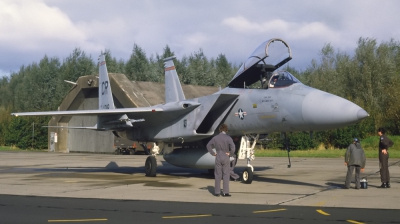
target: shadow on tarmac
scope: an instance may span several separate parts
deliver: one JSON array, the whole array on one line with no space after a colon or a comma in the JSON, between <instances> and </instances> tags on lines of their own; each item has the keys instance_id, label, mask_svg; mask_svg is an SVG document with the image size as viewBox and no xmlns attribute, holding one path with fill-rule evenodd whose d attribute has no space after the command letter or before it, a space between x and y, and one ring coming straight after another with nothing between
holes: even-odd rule
<instances>
[{"instance_id":1,"label":"shadow on tarmac","mask_svg":"<svg viewBox=\"0 0 400 224\"><path fill-rule=\"evenodd\" d=\"M304 182L296 181L285 180L272 178L268 178L262 177L255 175L253 181L261 182L265 182L278 184L293 185L305 186L318 187L327 187L323 185L312 184Z\"/></svg>"}]
</instances>

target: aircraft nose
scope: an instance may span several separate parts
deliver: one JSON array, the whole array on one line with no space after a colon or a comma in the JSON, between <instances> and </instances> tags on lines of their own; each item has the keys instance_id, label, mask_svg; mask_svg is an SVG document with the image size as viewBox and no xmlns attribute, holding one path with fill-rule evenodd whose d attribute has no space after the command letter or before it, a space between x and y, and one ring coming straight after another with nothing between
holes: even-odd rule
<instances>
[{"instance_id":1,"label":"aircraft nose","mask_svg":"<svg viewBox=\"0 0 400 224\"><path fill-rule=\"evenodd\" d=\"M354 124L369 116L369 114L363 109L357 105L341 97L318 90L315 90L308 94L305 98L302 104L302 111L304 122L318 128L315 130L319 130L339 128Z\"/></svg>"},{"instance_id":2,"label":"aircraft nose","mask_svg":"<svg viewBox=\"0 0 400 224\"><path fill-rule=\"evenodd\" d=\"M357 116L359 120L361 120L369 116L369 114L363 109L359 109L357 113Z\"/></svg>"}]
</instances>

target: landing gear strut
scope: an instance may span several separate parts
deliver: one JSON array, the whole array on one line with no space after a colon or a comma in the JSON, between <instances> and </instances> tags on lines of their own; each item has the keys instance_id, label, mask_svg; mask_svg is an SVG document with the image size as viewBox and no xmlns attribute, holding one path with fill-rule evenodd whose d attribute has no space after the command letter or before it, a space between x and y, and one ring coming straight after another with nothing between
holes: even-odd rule
<instances>
[{"instance_id":1,"label":"landing gear strut","mask_svg":"<svg viewBox=\"0 0 400 224\"><path fill-rule=\"evenodd\" d=\"M253 136L247 137L249 136L242 136L238 156L239 159L246 159L247 161L247 166L243 172L242 174L242 178L243 182L247 184L251 184L253 180L253 173L254 169L250 162L251 161L255 159L254 152L254 148L257 141L259 137L258 133L255 137ZM251 145L250 142L250 137L253 138L253 142Z\"/></svg>"},{"instance_id":2,"label":"landing gear strut","mask_svg":"<svg viewBox=\"0 0 400 224\"><path fill-rule=\"evenodd\" d=\"M283 133L285 141L284 139L284 146L288 154L288 158L289 164L286 166L289 168L291 168L291 163L290 156L289 152L290 154L290 149L288 140L286 134L287 133Z\"/></svg>"},{"instance_id":3,"label":"landing gear strut","mask_svg":"<svg viewBox=\"0 0 400 224\"><path fill-rule=\"evenodd\" d=\"M139 144L142 146L143 150L146 155L150 155L151 154L149 149L147 148L147 144L141 143L143 144Z\"/></svg>"}]
</instances>

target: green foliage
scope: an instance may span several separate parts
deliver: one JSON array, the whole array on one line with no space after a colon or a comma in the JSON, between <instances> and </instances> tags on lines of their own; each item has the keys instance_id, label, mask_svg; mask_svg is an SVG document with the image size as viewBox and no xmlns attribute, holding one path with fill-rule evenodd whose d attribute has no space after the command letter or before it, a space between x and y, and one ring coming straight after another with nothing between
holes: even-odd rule
<instances>
[{"instance_id":1,"label":"green foliage","mask_svg":"<svg viewBox=\"0 0 400 224\"><path fill-rule=\"evenodd\" d=\"M360 138L361 144L364 150L369 150L378 151L379 136L377 135L373 135L375 136L369 136L365 138ZM388 151L399 151L400 153L400 136L398 136L388 135L388 136L394 143L394 145L388 149L390 150Z\"/></svg>"},{"instance_id":2,"label":"green foliage","mask_svg":"<svg viewBox=\"0 0 400 224\"><path fill-rule=\"evenodd\" d=\"M10 117L10 112L3 107L0 107L0 146L3 145L5 145L4 136L5 135L7 126L8 120L11 116Z\"/></svg>"},{"instance_id":3,"label":"green foliage","mask_svg":"<svg viewBox=\"0 0 400 224\"><path fill-rule=\"evenodd\" d=\"M125 68L125 74L129 79L139 81L147 81L148 79L151 75L149 72L149 66L150 64L143 49L138 46L138 45L134 44L133 50L130 58L127 62Z\"/></svg>"},{"instance_id":4,"label":"green foliage","mask_svg":"<svg viewBox=\"0 0 400 224\"><path fill-rule=\"evenodd\" d=\"M291 157L296 157L317 158L343 158L345 153L345 149L339 150L341 149L331 149L327 150L303 150L291 151L290 154ZM255 152L255 156L258 157L287 157L288 155L286 151L282 150L275 149L265 150L257 150L256 148ZM365 154L367 158L378 158L378 154L377 151L373 150L365 150ZM394 151L390 152L390 158L400 158L400 151L395 150L397 151Z\"/></svg>"},{"instance_id":5,"label":"green foliage","mask_svg":"<svg viewBox=\"0 0 400 224\"><path fill-rule=\"evenodd\" d=\"M8 151L15 150L19 150L19 149L15 147L5 146L1 146L0 144L0 151Z\"/></svg>"},{"instance_id":6,"label":"green foliage","mask_svg":"<svg viewBox=\"0 0 400 224\"><path fill-rule=\"evenodd\" d=\"M361 38L357 41L358 45L353 56L337 51L329 44L325 45L322 49L320 62L313 60L311 64L304 73L299 74L301 80L305 84L338 95L355 103L364 108L371 116L364 120L357 126L358 130L358 135L364 136L368 134L374 134L379 126L385 126L392 134L400 134L400 104L396 103L400 92L400 43L396 41L392 40L378 44L375 39L365 38ZM334 133L331 132L330 143L335 146L343 145L344 139L355 133L350 132L344 137L345 133L339 131Z\"/></svg>"},{"instance_id":7,"label":"green foliage","mask_svg":"<svg viewBox=\"0 0 400 224\"><path fill-rule=\"evenodd\" d=\"M111 51L106 49L104 52L102 52L100 53L105 55L105 59L107 64L107 69L109 73L124 73L125 71L125 67L123 61L116 61L118 60L114 57L112 57ZM97 63L96 64L97 66ZM96 68L97 70L97 67ZM97 71L96 72L97 74Z\"/></svg>"},{"instance_id":8,"label":"green foliage","mask_svg":"<svg viewBox=\"0 0 400 224\"><path fill-rule=\"evenodd\" d=\"M27 126L29 126L29 123L26 118L18 119L20 118L13 118L5 122L4 128L4 132L3 136L5 145L10 146L15 146L24 148L28 145L28 141L27 139L30 135L29 136L30 132L27 132Z\"/></svg>"},{"instance_id":9,"label":"green foliage","mask_svg":"<svg viewBox=\"0 0 400 224\"><path fill-rule=\"evenodd\" d=\"M64 82L64 80L75 82L78 78L82 76L95 74L97 73L96 69L96 65L93 61L91 57L86 56L85 52L81 51L80 49L76 48L67 58L63 60L63 64L61 65L59 75L57 79L56 86L57 91L54 98L55 103L52 106L52 108L57 108L65 96L72 87Z\"/></svg>"},{"instance_id":10,"label":"green foliage","mask_svg":"<svg viewBox=\"0 0 400 224\"><path fill-rule=\"evenodd\" d=\"M295 150L302 150L314 148L316 147L317 143L316 143L314 138L311 138L309 133L300 132L298 133L292 133L288 136L291 147L292 146L291 148Z\"/></svg>"},{"instance_id":11,"label":"green foliage","mask_svg":"<svg viewBox=\"0 0 400 224\"><path fill-rule=\"evenodd\" d=\"M47 128L42 128L43 125L46 125L49 118L47 117L18 117L18 118L9 116L11 117L2 123L2 133L1 137L3 145L10 146L15 146L21 149L33 148L36 149L43 149L47 148Z\"/></svg>"},{"instance_id":12,"label":"green foliage","mask_svg":"<svg viewBox=\"0 0 400 224\"><path fill-rule=\"evenodd\" d=\"M317 149L297 150L291 151L290 155L293 157L302 157L325 158L341 158L344 156L345 150L352 141L349 141L345 148L341 149L337 148L331 148L327 149L321 148ZM369 136L364 138L360 138L360 142L366 154L367 158L378 158L378 149L379 135ZM255 152L256 156L267 157L287 157L287 152L283 150L278 147L270 147L265 150L266 148L257 147ZM390 158L400 158L400 136L387 136L395 143L389 150Z\"/></svg>"},{"instance_id":13,"label":"green foliage","mask_svg":"<svg viewBox=\"0 0 400 224\"><path fill-rule=\"evenodd\" d=\"M289 147L290 150L304 150L317 147L317 143L315 139L310 137L310 133L303 132L300 132L296 133L287 133L287 143ZM279 133L273 133L269 135L268 134L267 140L264 140L260 142L263 148L270 149L277 149L286 150L285 144L286 144L284 135L282 135Z\"/></svg>"},{"instance_id":14,"label":"green foliage","mask_svg":"<svg viewBox=\"0 0 400 224\"><path fill-rule=\"evenodd\" d=\"M338 129L331 131L331 136L330 134L331 140L330 142L333 147L342 149L347 148L354 138L360 138L360 135L355 128L351 127L345 127L347 128Z\"/></svg>"},{"instance_id":15,"label":"green foliage","mask_svg":"<svg viewBox=\"0 0 400 224\"><path fill-rule=\"evenodd\" d=\"M9 87L8 89L9 79L9 78L5 76L0 79L0 106L10 105L10 100L12 96L12 92L11 94Z\"/></svg>"}]
</instances>

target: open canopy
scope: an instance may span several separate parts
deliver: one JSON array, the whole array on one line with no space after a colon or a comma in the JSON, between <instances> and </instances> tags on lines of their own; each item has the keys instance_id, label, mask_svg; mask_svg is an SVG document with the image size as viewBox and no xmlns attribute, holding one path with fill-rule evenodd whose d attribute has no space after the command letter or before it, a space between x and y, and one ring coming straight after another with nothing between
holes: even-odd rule
<instances>
[{"instance_id":1,"label":"open canopy","mask_svg":"<svg viewBox=\"0 0 400 224\"><path fill-rule=\"evenodd\" d=\"M274 71L292 59L291 50L289 46L286 42L278 38L274 38L269 40L262 43L248 58L243 64L228 85L229 87L240 88L251 85L256 82L266 77Z\"/></svg>"}]
</instances>

